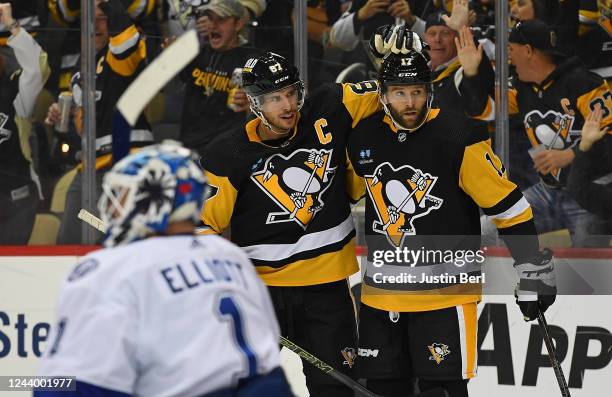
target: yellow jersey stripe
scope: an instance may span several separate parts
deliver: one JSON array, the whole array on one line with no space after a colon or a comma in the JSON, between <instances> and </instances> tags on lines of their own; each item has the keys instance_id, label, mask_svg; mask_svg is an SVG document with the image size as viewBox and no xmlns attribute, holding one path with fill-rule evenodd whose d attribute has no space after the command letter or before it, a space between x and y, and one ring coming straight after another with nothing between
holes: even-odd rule
<instances>
[{"instance_id":1,"label":"yellow jersey stripe","mask_svg":"<svg viewBox=\"0 0 612 397\"><path fill-rule=\"evenodd\" d=\"M122 76L127 77L131 76L135 73L141 62L145 59L146 55L146 46L145 41L141 40L138 42L138 46L134 52L125 59L120 59L116 58L114 54L110 51L108 51L107 62L109 64L113 71Z\"/></svg>"},{"instance_id":2,"label":"yellow jersey stripe","mask_svg":"<svg viewBox=\"0 0 612 397\"><path fill-rule=\"evenodd\" d=\"M481 286L478 284L459 284L444 288L428 291L428 293L409 291L391 291L362 284L361 302L367 305L381 310L405 312L418 312L436 310L464 304L468 303L477 302L481 299Z\"/></svg>"}]
</instances>

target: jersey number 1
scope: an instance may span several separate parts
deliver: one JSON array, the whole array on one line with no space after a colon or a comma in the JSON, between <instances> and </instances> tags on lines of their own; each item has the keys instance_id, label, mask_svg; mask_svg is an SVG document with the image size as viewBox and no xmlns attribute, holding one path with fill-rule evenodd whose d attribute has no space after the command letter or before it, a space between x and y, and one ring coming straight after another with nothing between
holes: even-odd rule
<instances>
[{"instance_id":1,"label":"jersey number 1","mask_svg":"<svg viewBox=\"0 0 612 397\"><path fill-rule=\"evenodd\" d=\"M257 363L255 354L247 342L245 337L243 320L239 310L234 301L231 297L225 296L219 300L218 310L221 315L222 319L232 321L234 338L240 350L246 357L248 365L248 377L256 376L257 372Z\"/></svg>"}]
</instances>

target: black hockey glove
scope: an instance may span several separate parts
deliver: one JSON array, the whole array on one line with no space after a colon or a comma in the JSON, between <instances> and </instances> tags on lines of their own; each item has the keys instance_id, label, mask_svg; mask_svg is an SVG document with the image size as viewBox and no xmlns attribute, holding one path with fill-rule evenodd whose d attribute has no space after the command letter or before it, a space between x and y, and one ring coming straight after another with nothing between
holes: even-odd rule
<instances>
[{"instance_id":1,"label":"black hockey glove","mask_svg":"<svg viewBox=\"0 0 612 397\"><path fill-rule=\"evenodd\" d=\"M557 292L554 265L555 264L551 249L546 249L540 252L529 262L514 264L519 278L519 282L515 291L516 301L524 317L525 321L531 321L538 318L538 311L545 312L548 307L554 303Z\"/></svg>"},{"instance_id":2,"label":"black hockey glove","mask_svg":"<svg viewBox=\"0 0 612 397\"><path fill-rule=\"evenodd\" d=\"M404 25L392 25L390 24L381 26L377 29L375 34L370 37L369 46L372 53L377 58L381 59L391 53L398 54L406 54L412 51L421 52L428 47L420 38L418 34L413 32Z\"/></svg>"}]
</instances>

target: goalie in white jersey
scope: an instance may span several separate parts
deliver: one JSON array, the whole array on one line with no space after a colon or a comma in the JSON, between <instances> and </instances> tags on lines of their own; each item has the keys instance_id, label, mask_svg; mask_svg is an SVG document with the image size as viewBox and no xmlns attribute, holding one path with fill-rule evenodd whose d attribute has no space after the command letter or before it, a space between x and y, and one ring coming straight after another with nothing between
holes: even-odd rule
<instances>
[{"instance_id":1,"label":"goalie in white jersey","mask_svg":"<svg viewBox=\"0 0 612 397\"><path fill-rule=\"evenodd\" d=\"M268 293L246 255L230 242L217 236L194 236L193 232L200 213L207 184L192 152L175 143L164 142L160 145L150 146L120 161L105 176L102 196L98 205L102 217L108 227L104 243L107 248L85 256L64 281L57 310L57 320L38 373L45 376L76 376L76 392L34 392L35 396L123 396L248 397L291 396L290 388L279 364L279 329Z\"/></svg>"}]
</instances>

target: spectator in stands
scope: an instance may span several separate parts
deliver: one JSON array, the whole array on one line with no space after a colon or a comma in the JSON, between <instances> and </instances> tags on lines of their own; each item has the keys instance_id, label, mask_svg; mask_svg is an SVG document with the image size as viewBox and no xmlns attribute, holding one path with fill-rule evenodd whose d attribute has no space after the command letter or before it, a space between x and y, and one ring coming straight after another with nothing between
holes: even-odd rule
<instances>
[{"instance_id":1,"label":"spectator in stands","mask_svg":"<svg viewBox=\"0 0 612 397\"><path fill-rule=\"evenodd\" d=\"M207 42L202 48L199 54L181 73L181 78L186 85L181 119L180 138L184 145L201 153L212 139L244 124L249 106L246 96L239 86L237 75L248 58L257 57L258 51L246 45L246 41L240 34L249 18L248 10L237 0L212 0L198 9L199 17L197 21L198 31L206 36Z\"/></svg>"},{"instance_id":2,"label":"spectator in stands","mask_svg":"<svg viewBox=\"0 0 612 397\"><path fill-rule=\"evenodd\" d=\"M206 2L205 0L188 1L186 0L166 0L165 3L167 12L168 24L168 29L170 36L179 36L187 30L195 27L195 15L197 7ZM251 19L259 17L266 9L266 0L240 0L241 4L246 8L249 13Z\"/></svg>"},{"instance_id":3,"label":"spectator in stands","mask_svg":"<svg viewBox=\"0 0 612 397\"><path fill-rule=\"evenodd\" d=\"M348 51L352 50L357 46L360 41L367 41L375 32L378 27L383 25L394 24L403 20L410 29L422 36L425 30L425 21L417 16L423 5L416 1L400 0L354 0L349 10L342 15L340 19L334 23L330 33L330 44L335 47Z\"/></svg>"},{"instance_id":4,"label":"spectator in stands","mask_svg":"<svg viewBox=\"0 0 612 397\"><path fill-rule=\"evenodd\" d=\"M511 17L516 21L522 20L523 21L529 20L537 18L542 20L550 25L554 25L558 10L558 0L517 0L511 8Z\"/></svg>"},{"instance_id":5,"label":"spectator in stands","mask_svg":"<svg viewBox=\"0 0 612 397\"><path fill-rule=\"evenodd\" d=\"M612 133L608 127L602 128L602 122L604 111L601 107L596 107L586 119L581 132L581 140L575 152L576 156L573 161L567 185L568 190L574 199L585 209L605 219L612 220L612 182L610 178L612 174ZM605 161L608 174L603 181L597 181L597 176L592 174L593 166L600 161ZM605 144L606 150L596 150L603 149Z\"/></svg>"},{"instance_id":6,"label":"spectator in stands","mask_svg":"<svg viewBox=\"0 0 612 397\"><path fill-rule=\"evenodd\" d=\"M124 8L121 0L96 0L96 33L95 44L97 53L96 60L96 136L95 144L96 152L96 182L100 193L102 177L111 165L112 159L112 140L113 116L118 99L135 78L143 67L147 51L145 42ZM70 186L66 198L66 203L58 238L59 244L77 244L81 242L81 223L77 217L81 204L82 175L79 171ZM130 134L130 145L135 148L153 143L153 135L145 118L141 115ZM78 70L72 77L70 83L76 107L75 124L77 131L81 134L83 113L80 74ZM56 125L60 118L59 104L53 103L49 109L46 121L49 125Z\"/></svg>"},{"instance_id":7,"label":"spectator in stands","mask_svg":"<svg viewBox=\"0 0 612 397\"><path fill-rule=\"evenodd\" d=\"M13 18L19 22L21 27L28 30L34 37L36 29L43 25L45 25L47 20L47 14L43 11L45 7L40 7L40 0L9 0L5 3L11 4ZM11 35L11 34L7 26L0 26L0 45L6 45L7 40Z\"/></svg>"},{"instance_id":8,"label":"spectator in stands","mask_svg":"<svg viewBox=\"0 0 612 397\"><path fill-rule=\"evenodd\" d=\"M612 0L582 0L580 3L580 19L579 42L577 54L583 61L589 69L598 74L609 81L612 81Z\"/></svg>"},{"instance_id":9,"label":"spectator in stands","mask_svg":"<svg viewBox=\"0 0 612 397\"><path fill-rule=\"evenodd\" d=\"M612 116L608 110L612 108L611 95L606 83L597 75L588 71L576 57L567 58L558 51L555 33L550 26L538 19L518 23L511 31L509 39L509 61L517 68L513 86L509 91L509 110L511 114L518 113L523 121L527 135L533 147L530 152L541 180L523 193L533 209L538 232L542 233L565 228L569 230L574 246L595 246L608 243L596 238L604 232L605 222L580 206L567 192L565 188L570 166L574 158L575 139L592 109L599 105L608 109L602 123L606 126L612 124ZM604 170L594 170L594 175L601 175Z\"/></svg>"},{"instance_id":10,"label":"spectator in stands","mask_svg":"<svg viewBox=\"0 0 612 397\"><path fill-rule=\"evenodd\" d=\"M24 155L22 137L27 141L30 127L30 118L33 112L36 99L49 75L46 55L37 43L12 15L12 6L8 3L0 3L0 25L6 28L11 34L6 43L13 49L20 70L10 74L5 68L5 58L0 54L0 225L0 244L27 244L33 226L40 193L37 178L29 162Z\"/></svg>"},{"instance_id":11,"label":"spectator in stands","mask_svg":"<svg viewBox=\"0 0 612 397\"><path fill-rule=\"evenodd\" d=\"M568 55L573 55L576 51L578 35L578 20L579 0L566 0L562 1L554 0L517 0L511 9L511 16L514 21L525 21L535 19L541 20L553 28L558 38L558 46L559 50Z\"/></svg>"},{"instance_id":12,"label":"spectator in stands","mask_svg":"<svg viewBox=\"0 0 612 397\"><path fill-rule=\"evenodd\" d=\"M432 71L434 93L434 106L449 109L463 116L474 115L471 125L486 135L487 131L486 121L493 119L493 102L494 72L488 58L484 53L482 42L477 45L468 26L468 9L467 0L455 2L453 15L449 16L441 12L430 14L427 19L424 38L429 47L428 52L430 60L429 65ZM467 108L483 109L483 104L487 104L482 113L476 114Z\"/></svg>"},{"instance_id":13,"label":"spectator in stands","mask_svg":"<svg viewBox=\"0 0 612 397\"><path fill-rule=\"evenodd\" d=\"M62 91L70 90L70 81L80 58L80 16L81 14L80 1L48 0L48 4L50 15L55 22L60 26L66 28L67 33L62 44L59 83L59 90ZM139 25L147 34L159 36L159 30L155 23L151 21L147 23L144 21L151 20L154 16L154 12L156 0L120 0L121 3L132 21L136 21ZM97 52L101 48L96 48ZM119 32L111 32L115 34Z\"/></svg>"}]
</instances>

